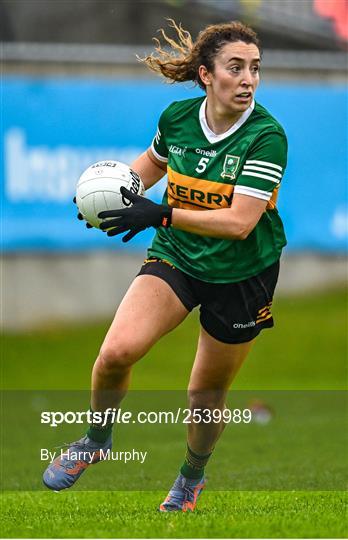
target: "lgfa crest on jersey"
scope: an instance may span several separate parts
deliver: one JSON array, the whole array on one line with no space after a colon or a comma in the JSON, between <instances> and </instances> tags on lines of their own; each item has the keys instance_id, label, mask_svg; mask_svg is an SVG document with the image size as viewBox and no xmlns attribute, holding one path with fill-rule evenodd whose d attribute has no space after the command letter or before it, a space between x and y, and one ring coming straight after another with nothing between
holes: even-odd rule
<instances>
[{"instance_id":1,"label":"lgfa crest on jersey","mask_svg":"<svg viewBox=\"0 0 348 540\"><path fill-rule=\"evenodd\" d=\"M240 158L241 157L228 154L225 157L223 168L221 175L222 178L226 178L235 179L236 177L236 172L238 168Z\"/></svg>"}]
</instances>

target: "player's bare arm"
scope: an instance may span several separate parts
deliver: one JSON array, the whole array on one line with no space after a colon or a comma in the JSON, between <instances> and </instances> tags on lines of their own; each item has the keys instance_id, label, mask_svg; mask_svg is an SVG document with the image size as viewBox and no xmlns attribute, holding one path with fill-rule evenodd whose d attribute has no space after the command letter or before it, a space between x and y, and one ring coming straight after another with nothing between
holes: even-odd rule
<instances>
[{"instance_id":1,"label":"player's bare arm","mask_svg":"<svg viewBox=\"0 0 348 540\"><path fill-rule=\"evenodd\" d=\"M138 173L144 185L145 189L149 189L151 187L157 182L166 174L167 168L166 164L157 159L153 154L150 149L148 149L139 156L136 160L132 162L131 167L134 171Z\"/></svg>"},{"instance_id":2,"label":"player's bare arm","mask_svg":"<svg viewBox=\"0 0 348 540\"><path fill-rule=\"evenodd\" d=\"M265 210L267 205L266 201L249 196L240 194L235 194L230 208L215 210L206 210L199 212L191 210L174 208L172 214L172 226L178 229L188 232L206 236L237 240L243 240L247 238L258 222Z\"/></svg>"}]
</instances>

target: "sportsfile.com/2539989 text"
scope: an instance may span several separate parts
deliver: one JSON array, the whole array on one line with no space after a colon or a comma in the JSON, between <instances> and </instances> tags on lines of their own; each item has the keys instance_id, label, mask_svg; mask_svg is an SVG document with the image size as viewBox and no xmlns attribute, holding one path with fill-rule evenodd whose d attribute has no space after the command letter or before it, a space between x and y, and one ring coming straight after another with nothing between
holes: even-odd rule
<instances>
[{"instance_id":1,"label":"sportsfile.com/2539989 text","mask_svg":"<svg viewBox=\"0 0 348 540\"><path fill-rule=\"evenodd\" d=\"M252 412L249 408L242 409L238 408L232 409L227 408L221 409L200 408L192 409L179 407L173 411L141 411L133 412L120 409L110 408L104 412L82 411L43 411L41 414L41 424L45 424L51 427L56 427L62 424L82 424L85 422L96 424L102 427L109 423L120 424L179 424L202 423L206 424L213 423L220 423L247 424L251 422L252 418Z\"/></svg>"}]
</instances>

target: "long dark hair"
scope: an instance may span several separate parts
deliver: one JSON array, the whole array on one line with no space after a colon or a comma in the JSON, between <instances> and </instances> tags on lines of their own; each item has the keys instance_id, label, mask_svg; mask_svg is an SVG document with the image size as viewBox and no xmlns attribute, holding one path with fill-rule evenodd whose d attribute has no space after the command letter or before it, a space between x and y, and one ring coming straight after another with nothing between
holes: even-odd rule
<instances>
[{"instance_id":1,"label":"long dark hair","mask_svg":"<svg viewBox=\"0 0 348 540\"><path fill-rule=\"evenodd\" d=\"M252 43L256 45L261 53L261 44L255 31L250 27L244 24L239 21L210 25L200 32L196 40L193 43L190 33L182 28L181 24L177 25L173 19L168 19L169 26L175 30L177 34L177 40L168 37L164 30L160 29L161 34L167 49L163 48L159 39L154 38L156 46L154 52L144 58L139 58L139 60L146 64L148 68L162 75L171 82L195 81L201 88L205 89L205 84L201 81L198 71L199 65L204 65L208 71L213 72L214 68L214 61L222 46L228 43L240 41L248 44Z\"/></svg>"}]
</instances>

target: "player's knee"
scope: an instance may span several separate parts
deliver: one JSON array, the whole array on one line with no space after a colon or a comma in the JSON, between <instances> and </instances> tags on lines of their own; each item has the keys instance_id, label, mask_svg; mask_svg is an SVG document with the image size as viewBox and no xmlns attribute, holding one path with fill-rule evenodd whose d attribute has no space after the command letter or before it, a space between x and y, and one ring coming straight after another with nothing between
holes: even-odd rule
<instances>
[{"instance_id":1,"label":"player's knee","mask_svg":"<svg viewBox=\"0 0 348 540\"><path fill-rule=\"evenodd\" d=\"M188 395L188 399L189 407L191 411L198 410L203 414L204 410L208 411L212 411L218 409L224 409L224 392L219 390L215 390L211 391L207 390L208 391L191 392L189 391Z\"/></svg>"},{"instance_id":2,"label":"player's knee","mask_svg":"<svg viewBox=\"0 0 348 540\"><path fill-rule=\"evenodd\" d=\"M103 345L100 351L98 361L102 370L107 372L127 370L139 359L138 349L132 343L125 341L115 341Z\"/></svg>"}]
</instances>

